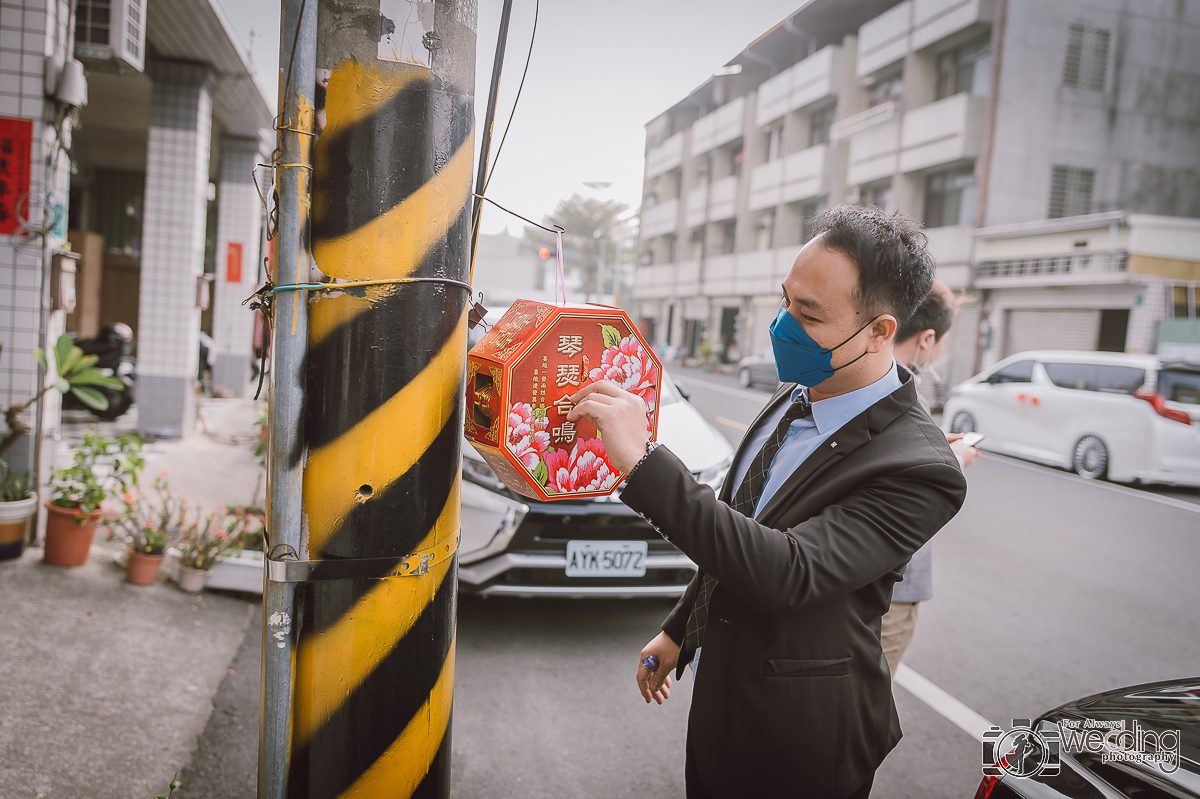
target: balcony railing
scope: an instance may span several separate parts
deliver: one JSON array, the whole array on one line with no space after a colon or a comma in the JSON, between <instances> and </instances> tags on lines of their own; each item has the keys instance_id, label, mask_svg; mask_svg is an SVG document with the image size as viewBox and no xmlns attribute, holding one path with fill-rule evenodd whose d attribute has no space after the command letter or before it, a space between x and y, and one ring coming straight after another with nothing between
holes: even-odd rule
<instances>
[{"instance_id":1,"label":"balcony railing","mask_svg":"<svg viewBox=\"0 0 1200 799\"><path fill-rule=\"evenodd\" d=\"M648 178L655 177L681 165L683 156L683 135L681 132L673 135L662 142L659 146L647 150L645 171Z\"/></svg>"},{"instance_id":2,"label":"balcony railing","mask_svg":"<svg viewBox=\"0 0 1200 799\"><path fill-rule=\"evenodd\" d=\"M885 102L833 123L830 128L830 135L831 141L835 142L895 118L901 111L901 102L892 100Z\"/></svg>"},{"instance_id":3,"label":"balcony railing","mask_svg":"<svg viewBox=\"0 0 1200 799\"><path fill-rule=\"evenodd\" d=\"M1064 255L1054 255L981 261L976 270L976 279L1032 277L1077 274L1114 273L1128 271L1128 252L1083 251Z\"/></svg>"},{"instance_id":4,"label":"balcony railing","mask_svg":"<svg viewBox=\"0 0 1200 799\"><path fill-rule=\"evenodd\" d=\"M745 97L739 97L694 122L692 131L691 155L698 155L732 141L742 135L745 106Z\"/></svg>"}]
</instances>

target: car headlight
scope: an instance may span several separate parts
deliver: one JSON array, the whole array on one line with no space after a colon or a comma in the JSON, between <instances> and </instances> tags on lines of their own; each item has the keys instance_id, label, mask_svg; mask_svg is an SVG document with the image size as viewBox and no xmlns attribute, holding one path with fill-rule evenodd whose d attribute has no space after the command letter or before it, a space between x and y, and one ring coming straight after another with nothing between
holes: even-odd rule
<instances>
[{"instance_id":1,"label":"car headlight","mask_svg":"<svg viewBox=\"0 0 1200 799\"><path fill-rule=\"evenodd\" d=\"M483 460L466 453L464 453L462 460L462 471L465 479L489 489L500 492L506 492L506 487L487 463Z\"/></svg>"},{"instance_id":2,"label":"car headlight","mask_svg":"<svg viewBox=\"0 0 1200 799\"><path fill-rule=\"evenodd\" d=\"M726 458L716 464L701 471L694 473L698 482L708 485L718 492L720 491L731 464L731 458Z\"/></svg>"}]
</instances>

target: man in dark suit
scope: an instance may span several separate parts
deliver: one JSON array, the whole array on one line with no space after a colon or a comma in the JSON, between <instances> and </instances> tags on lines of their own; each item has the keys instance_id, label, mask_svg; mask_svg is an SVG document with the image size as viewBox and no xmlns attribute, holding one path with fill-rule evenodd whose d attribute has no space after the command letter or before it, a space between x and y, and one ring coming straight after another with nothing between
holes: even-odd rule
<instances>
[{"instance_id":1,"label":"man in dark suit","mask_svg":"<svg viewBox=\"0 0 1200 799\"><path fill-rule=\"evenodd\" d=\"M771 337L782 385L747 432L719 497L695 480L675 454L648 441L643 401L606 381L578 391L572 418L587 418L600 429L611 464L629 475L621 498L696 562L700 570L656 637L643 649L637 679L645 701L668 699L672 672L691 664L695 677L685 765L688 797L802 797L806 799L859 799L868 796L877 767L902 736L880 641L881 618L911 555L958 512L967 484L944 436L918 403L912 377L893 360L894 336L931 289L934 268L918 224L868 207L839 206L824 213L788 273Z\"/></svg>"}]
</instances>

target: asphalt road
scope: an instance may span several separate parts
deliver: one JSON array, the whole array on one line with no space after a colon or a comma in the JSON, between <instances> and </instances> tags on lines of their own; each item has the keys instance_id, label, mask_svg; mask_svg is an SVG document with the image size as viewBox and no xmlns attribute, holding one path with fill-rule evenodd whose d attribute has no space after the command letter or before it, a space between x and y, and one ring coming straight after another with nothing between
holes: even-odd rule
<instances>
[{"instance_id":1,"label":"asphalt road","mask_svg":"<svg viewBox=\"0 0 1200 799\"><path fill-rule=\"evenodd\" d=\"M974 735L950 719L966 717L1006 726L1073 698L1113 687L1200 674L1200 636L1194 612L1200 601L1194 566L1200 562L1200 508L1192 495L1144 492L1086 481L1059 471L986 454L968 472L970 492L962 512L935 539L935 599L922 605L920 623L895 694L906 736L877 774L874 799L956 799L972 796L980 778L981 747ZM683 746L691 681L686 677L664 707L644 705L632 678L640 648L655 632L670 603L534 601L464 598L460 611L458 672L454 718L454 793L462 797L559 797L682 796ZM672 371L690 393L694 405L735 444L769 394L741 389L731 377L681 369Z\"/></svg>"}]
</instances>

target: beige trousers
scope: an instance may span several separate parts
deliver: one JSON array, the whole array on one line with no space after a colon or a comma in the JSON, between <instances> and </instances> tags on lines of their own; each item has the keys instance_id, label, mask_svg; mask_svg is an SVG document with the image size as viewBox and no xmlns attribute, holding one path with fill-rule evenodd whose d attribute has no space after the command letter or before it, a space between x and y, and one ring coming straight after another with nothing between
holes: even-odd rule
<instances>
[{"instance_id":1,"label":"beige trousers","mask_svg":"<svg viewBox=\"0 0 1200 799\"><path fill-rule=\"evenodd\" d=\"M889 611L882 617L881 640L883 651L893 677L913 637L918 618L918 602L892 602Z\"/></svg>"}]
</instances>

